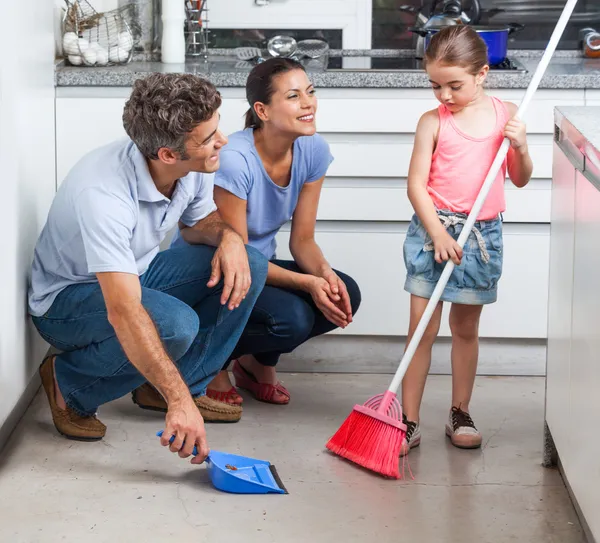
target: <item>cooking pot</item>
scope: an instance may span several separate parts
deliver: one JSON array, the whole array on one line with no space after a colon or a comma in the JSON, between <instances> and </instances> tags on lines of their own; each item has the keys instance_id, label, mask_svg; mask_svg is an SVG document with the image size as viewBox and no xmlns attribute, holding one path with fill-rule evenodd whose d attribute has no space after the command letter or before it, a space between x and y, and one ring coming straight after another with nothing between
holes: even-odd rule
<instances>
[{"instance_id":1,"label":"cooking pot","mask_svg":"<svg viewBox=\"0 0 600 543\"><path fill-rule=\"evenodd\" d=\"M493 66L497 65L505 60L507 56L508 36L523 29L523 25L516 23L510 23L505 25L472 25L471 27L476 31L486 44L488 52L488 65ZM424 46L426 50L433 35L441 29L439 28L410 28L411 31L424 37L425 42Z\"/></svg>"}]
</instances>

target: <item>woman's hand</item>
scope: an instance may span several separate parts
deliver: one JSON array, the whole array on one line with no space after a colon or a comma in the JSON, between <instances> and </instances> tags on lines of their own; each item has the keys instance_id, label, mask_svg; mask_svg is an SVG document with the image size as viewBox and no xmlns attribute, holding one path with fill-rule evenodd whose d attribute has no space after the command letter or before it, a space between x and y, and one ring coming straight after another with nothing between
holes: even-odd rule
<instances>
[{"instance_id":1,"label":"woman's hand","mask_svg":"<svg viewBox=\"0 0 600 543\"><path fill-rule=\"evenodd\" d=\"M511 146L514 149L523 152L527 149L526 131L526 127L524 123L516 117L509 120L505 126L504 136L510 140Z\"/></svg>"},{"instance_id":2,"label":"woman's hand","mask_svg":"<svg viewBox=\"0 0 600 543\"><path fill-rule=\"evenodd\" d=\"M328 267L319 275L329 283L330 289L332 295L330 299L339 309L345 313L348 323L352 323L352 310L350 298L345 284L334 271L334 270Z\"/></svg>"},{"instance_id":3,"label":"woman's hand","mask_svg":"<svg viewBox=\"0 0 600 543\"><path fill-rule=\"evenodd\" d=\"M450 259L457 265L460 265L463 253L462 249L450 234L445 230L439 235L432 238L434 246L435 255L434 257L436 262L440 264Z\"/></svg>"},{"instance_id":4,"label":"woman's hand","mask_svg":"<svg viewBox=\"0 0 600 543\"><path fill-rule=\"evenodd\" d=\"M317 307L329 321L339 327L344 328L348 325L348 318L346 314L338 305L342 299L339 294L335 295L333 294L330 283L324 278L315 276L307 276L307 281L305 290L310 294L314 302ZM340 299L336 304L331 300L336 296Z\"/></svg>"}]
</instances>

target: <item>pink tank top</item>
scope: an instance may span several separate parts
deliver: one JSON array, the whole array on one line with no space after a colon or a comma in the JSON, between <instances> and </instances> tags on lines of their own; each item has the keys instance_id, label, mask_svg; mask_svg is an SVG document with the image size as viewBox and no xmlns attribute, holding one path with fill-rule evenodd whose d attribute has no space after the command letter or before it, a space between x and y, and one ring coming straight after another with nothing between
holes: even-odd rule
<instances>
[{"instance_id":1,"label":"pink tank top","mask_svg":"<svg viewBox=\"0 0 600 543\"><path fill-rule=\"evenodd\" d=\"M441 209L468 214L472 208L482 184L502 143L504 128L509 119L508 110L503 102L495 97L491 97L496 115L496 124L489 136L482 138L474 138L461 131L455 124L452 113L442 104L438 107L439 121L439 132L436 148L432 157L432 161L427 189L437 209ZM477 220L488 220L496 217L505 210L504 184L506 177L507 160L505 159L485 201Z\"/></svg>"}]
</instances>

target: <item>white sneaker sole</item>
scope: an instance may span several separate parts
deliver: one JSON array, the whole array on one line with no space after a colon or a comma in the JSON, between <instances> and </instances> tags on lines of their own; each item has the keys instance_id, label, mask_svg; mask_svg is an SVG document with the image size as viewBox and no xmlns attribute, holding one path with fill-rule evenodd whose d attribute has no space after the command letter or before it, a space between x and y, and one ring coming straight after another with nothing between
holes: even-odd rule
<instances>
[{"instance_id":1,"label":"white sneaker sole","mask_svg":"<svg viewBox=\"0 0 600 543\"><path fill-rule=\"evenodd\" d=\"M481 447L482 439L481 435L462 435L456 436L453 430L449 425L445 425L446 434L450 439L453 445L458 448L467 449L475 449Z\"/></svg>"},{"instance_id":2,"label":"white sneaker sole","mask_svg":"<svg viewBox=\"0 0 600 543\"><path fill-rule=\"evenodd\" d=\"M415 438L415 439L411 441L408 447L407 447L403 444L401 448L400 457L406 456L410 451L412 449L419 446L421 441L421 439L420 435Z\"/></svg>"}]
</instances>

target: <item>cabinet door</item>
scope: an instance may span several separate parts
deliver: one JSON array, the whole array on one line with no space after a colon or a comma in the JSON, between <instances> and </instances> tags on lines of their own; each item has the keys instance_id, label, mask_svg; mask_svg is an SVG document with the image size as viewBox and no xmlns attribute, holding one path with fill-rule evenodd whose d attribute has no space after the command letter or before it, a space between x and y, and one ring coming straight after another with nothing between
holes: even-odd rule
<instances>
[{"instance_id":1,"label":"cabinet door","mask_svg":"<svg viewBox=\"0 0 600 543\"><path fill-rule=\"evenodd\" d=\"M553 168L551 218L548 315L547 380L546 403L546 419L554 438L557 449L561 456L569 454L571 446L569 439L569 400L571 329L571 317L573 274L575 195L575 168L556 142L553 149Z\"/></svg>"},{"instance_id":2,"label":"cabinet door","mask_svg":"<svg viewBox=\"0 0 600 543\"><path fill-rule=\"evenodd\" d=\"M403 258L403 247L406 231L406 225L318 221L316 232L316 240L331 265L353 277L357 281L362 293L362 303L354 321L346 330L333 332L352 335L397 336L406 336L409 322L409 294L403 290L406 273ZM497 338L545 338L547 318L547 292L548 234L542 230L536 232L529 228L521 229L509 224L504 233L504 267L497 302L486 307L483 312L480 328L480 337ZM286 228L278 233L278 258L289 259L289 232ZM448 322L449 304L445 304L445 311L440 333L443 337L450 337ZM528 276L524 272L524 262L527 262Z\"/></svg>"},{"instance_id":3,"label":"cabinet door","mask_svg":"<svg viewBox=\"0 0 600 543\"><path fill-rule=\"evenodd\" d=\"M600 289L598 283L600 264L600 252L597 247L600 236L600 191L578 171L576 179L576 209L572 339L571 355L570 392L570 463L565 466L567 478L593 534L600 535L600 465L597 458L600 447L600 434L597 430L600 411L600 341L598 311L600 304Z\"/></svg>"}]
</instances>

